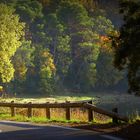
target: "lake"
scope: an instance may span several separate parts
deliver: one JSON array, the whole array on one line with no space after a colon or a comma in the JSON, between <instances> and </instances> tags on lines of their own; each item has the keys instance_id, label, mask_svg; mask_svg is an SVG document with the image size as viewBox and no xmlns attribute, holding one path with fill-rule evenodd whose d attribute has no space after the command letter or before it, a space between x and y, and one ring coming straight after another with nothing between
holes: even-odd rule
<instances>
[{"instance_id":1,"label":"lake","mask_svg":"<svg viewBox=\"0 0 140 140\"><path fill-rule=\"evenodd\" d=\"M120 93L114 92L116 93L96 93L97 101L96 106L98 107L102 107L100 108L106 109L110 111L113 110L111 109L117 107L119 111L120 114L125 115L129 115L136 114L136 112L140 114L140 97L138 96L133 95L126 93Z\"/></svg>"}]
</instances>

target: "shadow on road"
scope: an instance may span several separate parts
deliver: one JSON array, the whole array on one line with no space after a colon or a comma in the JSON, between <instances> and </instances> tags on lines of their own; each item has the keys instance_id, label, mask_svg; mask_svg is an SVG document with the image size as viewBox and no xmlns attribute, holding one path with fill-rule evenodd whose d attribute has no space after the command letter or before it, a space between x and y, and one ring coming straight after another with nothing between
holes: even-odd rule
<instances>
[{"instance_id":1,"label":"shadow on road","mask_svg":"<svg viewBox=\"0 0 140 140\"><path fill-rule=\"evenodd\" d=\"M0 125L5 125L10 126L8 125L13 126L24 128L33 128L37 127L37 128L41 126L38 126L27 123L19 123L8 121L2 121L1 123L0 121Z\"/></svg>"},{"instance_id":2,"label":"shadow on road","mask_svg":"<svg viewBox=\"0 0 140 140\"><path fill-rule=\"evenodd\" d=\"M82 130L78 130L66 129L58 127L44 126L39 126L27 124L14 123L4 122L0 122L0 129L2 130L4 126L5 128L7 127L7 130L7 131L0 133L0 140L94 140L107 140L104 138L100 137L98 133L95 133L90 131ZM13 130L13 128L15 129L16 127L16 130ZM12 129L10 130L8 130L8 129ZM10 125L10 128L9 127Z\"/></svg>"}]
</instances>

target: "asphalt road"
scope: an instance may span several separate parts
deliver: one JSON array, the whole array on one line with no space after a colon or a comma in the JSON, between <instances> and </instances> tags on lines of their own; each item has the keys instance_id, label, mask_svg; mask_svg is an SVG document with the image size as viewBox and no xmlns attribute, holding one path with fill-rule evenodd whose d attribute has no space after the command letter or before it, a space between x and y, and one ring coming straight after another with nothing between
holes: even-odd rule
<instances>
[{"instance_id":1,"label":"asphalt road","mask_svg":"<svg viewBox=\"0 0 140 140\"><path fill-rule=\"evenodd\" d=\"M120 140L120 139L109 137L111 136L102 135L99 133L91 131L75 129L64 127L55 126L39 125L28 123L21 123L6 121L0 121L0 140Z\"/></svg>"}]
</instances>

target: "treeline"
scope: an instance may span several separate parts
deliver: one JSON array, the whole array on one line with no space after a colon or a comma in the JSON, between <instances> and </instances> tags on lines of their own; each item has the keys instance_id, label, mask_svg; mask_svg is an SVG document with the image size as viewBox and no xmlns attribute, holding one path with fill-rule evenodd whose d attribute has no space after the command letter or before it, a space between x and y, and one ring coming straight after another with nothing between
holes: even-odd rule
<instances>
[{"instance_id":1,"label":"treeline","mask_svg":"<svg viewBox=\"0 0 140 140\"><path fill-rule=\"evenodd\" d=\"M115 87L124 83L125 72L120 72L114 68L113 63L113 59L114 51L111 44L110 36L114 35L118 33L110 20L107 18L106 13L103 9L99 9L98 5L98 1L78 0L21 0L23 1L15 0L1 0L1 2L15 9L15 13L19 15L20 21L25 23L25 37L21 39L22 44L20 48L18 48L15 54L11 59L15 71L12 80L6 84L7 88L10 92L20 94L20 93L35 94L41 94L48 95L60 90L64 90L67 89L72 91L85 92L92 91L96 89L106 89L111 87Z\"/></svg>"}]
</instances>

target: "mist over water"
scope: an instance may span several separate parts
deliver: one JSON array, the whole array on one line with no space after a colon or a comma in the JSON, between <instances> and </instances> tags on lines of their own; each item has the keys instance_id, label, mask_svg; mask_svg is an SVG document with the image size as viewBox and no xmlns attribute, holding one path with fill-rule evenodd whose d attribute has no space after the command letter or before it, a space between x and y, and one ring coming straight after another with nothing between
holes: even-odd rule
<instances>
[{"instance_id":1,"label":"mist over water","mask_svg":"<svg viewBox=\"0 0 140 140\"><path fill-rule=\"evenodd\" d=\"M118 92L114 93L98 93L95 95L98 99L97 103L96 104L97 107L100 107L107 110L112 111L113 108L117 107L119 112L119 114L130 116L132 115L136 115L138 112L140 115L140 97L138 96L133 95L126 93L121 93Z\"/></svg>"}]
</instances>

